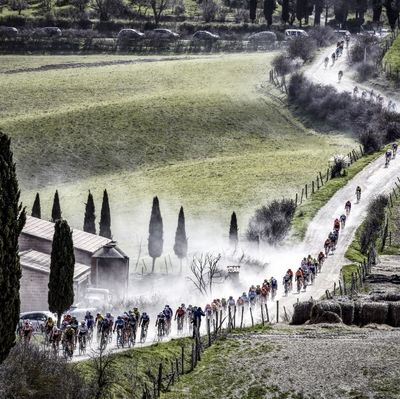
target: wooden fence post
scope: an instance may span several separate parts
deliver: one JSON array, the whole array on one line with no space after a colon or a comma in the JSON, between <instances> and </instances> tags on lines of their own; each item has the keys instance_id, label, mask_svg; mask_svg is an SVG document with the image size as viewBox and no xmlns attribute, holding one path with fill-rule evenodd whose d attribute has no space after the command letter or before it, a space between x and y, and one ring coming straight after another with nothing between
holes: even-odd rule
<instances>
[{"instance_id":1,"label":"wooden fence post","mask_svg":"<svg viewBox=\"0 0 400 399\"><path fill-rule=\"evenodd\" d=\"M329 170L330 172L329 166L327 170L326 181L330 180L329 179Z\"/></svg>"},{"instance_id":2,"label":"wooden fence post","mask_svg":"<svg viewBox=\"0 0 400 399\"><path fill-rule=\"evenodd\" d=\"M320 178L321 186L325 186L324 185L322 174L320 171L319 174Z\"/></svg>"},{"instance_id":3,"label":"wooden fence post","mask_svg":"<svg viewBox=\"0 0 400 399\"><path fill-rule=\"evenodd\" d=\"M279 323L279 300L277 300L276 303L276 322Z\"/></svg>"},{"instance_id":4,"label":"wooden fence post","mask_svg":"<svg viewBox=\"0 0 400 399\"><path fill-rule=\"evenodd\" d=\"M301 205L303 201L304 192L304 188L302 188L301 196L300 203Z\"/></svg>"},{"instance_id":5,"label":"wooden fence post","mask_svg":"<svg viewBox=\"0 0 400 399\"><path fill-rule=\"evenodd\" d=\"M295 205L297 208L298 200L298 193L296 193L295 200Z\"/></svg>"},{"instance_id":6,"label":"wooden fence post","mask_svg":"<svg viewBox=\"0 0 400 399\"><path fill-rule=\"evenodd\" d=\"M314 179L312 182L312 194L314 194L315 190L314 183Z\"/></svg>"},{"instance_id":7,"label":"wooden fence post","mask_svg":"<svg viewBox=\"0 0 400 399\"><path fill-rule=\"evenodd\" d=\"M270 322L269 315L268 307L266 303L265 305L266 314L266 318L267 322Z\"/></svg>"},{"instance_id":8,"label":"wooden fence post","mask_svg":"<svg viewBox=\"0 0 400 399\"><path fill-rule=\"evenodd\" d=\"M263 305L262 302L260 308L261 306L261 313L262 325L266 324L265 323L264 317L263 306Z\"/></svg>"},{"instance_id":9,"label":"wooden fence post","mask_svg":"<svg viewBox=\"0 0 400 399\"><path fill-rule=\"evenodd\" d=\"M235 330L236 326L236 318L237 308L235 304L234 309L233 323L233 327Z\"/></svg>"},{"instance_id":10,"label":"wooden fence post","mask_svg":"<svg viewBox=\"0 0 400 399\"><path fill-rule=\"evenodd\" d=\"M250 309L250 313L251 317L252 327L254 327L254 322L252 310L252 306L250 304L250 308L248 309Z\"/></svg>"},{"instance_id":11,"label":"wooden fence post","mask_svg":"<svg viewBox=\"0 0 400 399\"><path fill-rule=\"evenodd\" d=\"M343 296L343 291L341 282L339 279L339 285L340 295Z\"/></svg>"},{"instance_id":12,"label":"wooden fence post","mask_svg":"<svg viewBox=\"0 0 400 399\"><path fill-rule=\"evenodd\" d=\"M336 294L336 282L334 282L333 292L333 296L337 295Z\"/></svg>"},{"instance_id":13,"label":"wooden fence post","mask_svg":"<svg viewBox=\"0 0 400 399\"><path fill-rule=\"evenodd\" d=\"M208 343L209 348L211 345L211 338L210 323L210 318L207 318L207 327Z\"/></svg>"},{"instance_id":14,"label":"wooden fence post","mask_svg":"<svg viewBox=\"0 0 400 399\"><path fill-rule=\"evenodd\" d=\"M244 304L241 308L241 320L240 327L241 329L243 328L243 324L244 308Z\"/></svg>"},{"instance_id":15,"label":"wooden fence post","mask_svg":"<svg viewBox=\"0 0 400 399\"><path fill-rule=\"evenodd\" d=\"M308 197L308 184L306 184L305 187L305 196L307 200Z\"/></svg>"},{"instance_id":16,"label":"wooden fence post","mask_svg":"<svg viewBox=\"0 0 400 399\"><path fill-rule=\"evenodd\" d=\"M319 177L317 174L316 184L317 182L317 190L321 189L320 188Z\"/></svg>"}]
</instances>

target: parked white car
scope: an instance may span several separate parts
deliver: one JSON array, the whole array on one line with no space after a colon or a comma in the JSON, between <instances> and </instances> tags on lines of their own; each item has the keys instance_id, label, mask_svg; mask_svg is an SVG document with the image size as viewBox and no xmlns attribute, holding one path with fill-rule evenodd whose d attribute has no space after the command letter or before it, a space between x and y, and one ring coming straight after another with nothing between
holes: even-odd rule
<instances>
[{"instance_id":1,"label":"parked white car","mask_svg":"<svg viewBox=\"0 0 400 399\"><path fill-rule=\"evenodd\" d=\"M10 38L11 37L16 37L18 34L18 29L14 27L2 26L0 26L0 37L6 37Z\"/></svg>"},{"instance_id":2,"label":"parked white car","mask_svg":"<svg viewBox=\"0 0 400 399\"><path fill-rule=\"evenodd\" d=\"M219 40L219 35L211 33L211 32L202 30L204 31L198 31L193 34L192 40L195 41L209 41L211 42Z\"/></svg>"},{"instance_id":3,"label":"parked white car","mask_svg":"<svg viewBox=\"0 0 400 399\"><path fill-rule=\"evenodd\" d=\"M277 37L275 33L270 31L263 31L261 32L255 33L249 36L248 41L249 39L249 43L254 44L272 44L276 42L277 41Z\"/></svg>"},{"instance_id":4,"label":"parked white car","mask_svg":"<svg viewBox=\"0 0 400 399\"><path fill-rule=\"evenodd\" d=\"M309 36L307 32L301 29L286 29L285 32L285 37L286 39L290 39L298 37L307 37Z\"/></svg>"},{"instance_id":5,"label":"parked white car","mask_svg":"<svg viewBox=\"0 0 400 399\"><path fill-rule=\"evenodd\" d=\"M118 38L119 40L128 39L143 39L145 36L145 34L141 32L134 29L122 29L118 34Z\"/></svg>"}]
</instances>

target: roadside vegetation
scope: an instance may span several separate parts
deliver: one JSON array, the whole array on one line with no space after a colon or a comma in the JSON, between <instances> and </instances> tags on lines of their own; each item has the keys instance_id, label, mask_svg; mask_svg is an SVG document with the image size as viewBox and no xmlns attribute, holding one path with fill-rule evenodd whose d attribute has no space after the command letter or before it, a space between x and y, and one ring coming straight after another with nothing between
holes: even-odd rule
<instances>
[{"instance_id":1,"label":"roadside vegetation","mask_svg":"<svg viewBox=\"0 0 400 399\"><path fill-rule=\"evenodd\" d=\"M398 35L394 42L387 52L386 53L383 61L389 66L392 71L400 71L400 35Z\"/></svg>"}]
</instances>

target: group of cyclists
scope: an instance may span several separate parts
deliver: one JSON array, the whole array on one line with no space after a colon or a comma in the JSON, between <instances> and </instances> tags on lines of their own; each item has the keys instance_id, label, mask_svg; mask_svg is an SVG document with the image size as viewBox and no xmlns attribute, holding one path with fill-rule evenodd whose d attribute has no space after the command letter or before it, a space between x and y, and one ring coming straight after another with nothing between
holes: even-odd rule
<instances>
[{"instance_id":1,"label":"group of cyclists","mask_svg":"<svg viewBox=\"0 0 400 399\"><path fill-rule=\"evenodd\" d=\"M362 100L376 103L384 107L384 98L381 94L377 93L375 93L373 89L369 90L362 90L361 93L360 97ZM396 104L393 100L388 100L386 107L387 111L391 112L395 112L396 110ZM360 93L360 89L356 85L353 89L353 97L357 99Z\"/></svg>"}]
</instances>

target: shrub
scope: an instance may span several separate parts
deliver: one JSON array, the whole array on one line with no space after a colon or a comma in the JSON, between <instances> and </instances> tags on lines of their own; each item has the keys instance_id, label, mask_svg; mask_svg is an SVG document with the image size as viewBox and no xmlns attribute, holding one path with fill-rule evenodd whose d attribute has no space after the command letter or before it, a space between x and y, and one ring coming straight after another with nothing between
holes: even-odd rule
<instances>
[{"instance_id":1,"label":"shrub","mask_svg":"<svg viewBox=\"0 0 400 399\"><path fill-rule=\"evenodd\" d=\"M309 37L297 37L292 40L290 40L288 48L288 54L291 59L300 58L306 62L310 60L314 57L317 47L315 40Z\"/></svg>"},{"instance_id":2,"label":"shrub","mask_svg":"<svg viewBox=\"0 0 400 399\"><path fill-rule=\"evenodd\" d=\"M363 146L363 150L365 154L370 154L374 152L379 150L381 148L382 142L380 137L375 131L371 130L367 130L360 134L359 140L362 146Z\"/></svg>"},{"instance_id":3,"label":"shrub","mask_svg":"<svg viewBox=\"0 0 400 399\"><path fill-rule=\"evenodd\" d=\"M249 241L263 241L271 244L275 244L281 241L288 234L295 211L295 205L293 200L284 200L276 201L271 202L268 206L264 206L256 210L255 215L250 219L248 229L246 234Z\"/></svg>"},{"instance_id":4,"label":"shrub","mask_svg":"<svg viewBox=\"0 0 400 399\"><path fill-rule=\"evenodd\" d=\"M273 59L272 64L278 75L283 76L284 76L292 72L293 68L293 64L291 60L286 56L284 54L280 54Z\"/></svg>"},{"instance_id":5,"label":"shrub","mask_svg":"<svg viewBox=\"0 0 400 399\"><path fill-rule=\"evenodd\" d=\"M398 122L389 122L386 128L386 140L389 142L394 141L400 138L400 123Z\"/></svg>"},{"instance_id":6,"label":"shrub","mask_svg":"<svg viewBox=\"0 0 400 399\"><path fill-rule=\"evenodd\" d=\"M382 49L380 46L379 41L376 37L372 36L358 36L350 50L350 61L353 63L358 63L363 62L366 54L367 61L372 62L370 63L375 63L379 60L382 55Z\"/></svg>"},{"instance_id":7,"label":"shrub","mask_svg":"<svg viewBox=\"0 0 400 399\"><path fill-rule=\"evenodd\" d=\"M381 229L385 221L385 208L388 204L388 200L387 196L383 195L379 195L370 202L368 206L367 212L367 216L362 226L360 236L360 249L362 254L366 255L369 251L370 247L374 245L379 235Z\"/></svg>"},{"instance_id":8,"label":"shrub","mask_svg":"<svg viewBox=\"0 0 400 399\"><path fill-rule=\"evenodd\" d=\"M331 171L331 178L341 177L345 170L349 165L349 160L347 156L339 155L335 155L333 158L333 163Z\"/></svg>"},{"instance_id":9,"label":"shrub","mask_svg":"<svg viewBox=\"0 0 400 399\"><path fill-rule=\"evenodd\" d=\"M214 0L203 0L202 4L201 5L203 18L205 22L209 22L214 21L219 8L217 4Z\"/></svg>"},{"instance_id":10,"label":"shrub","mask_svg":"<svg viewBox=\"0 0 400 399\"><path fill-rule=\"evenodd\" d=\"M82 378L74 368L65 361L59 358L53 356L51 352L46 351L35 345L30 345L18 344L12 350L9 356L0 367L0 397L5 398L15 398L26 399L31 398L52 399L57 396L57 392L62 383L62 397L68 399L89 399L89 390Z\"/></svg>"},{"instance_id":11,"label":"shrub","mask_svg":"<svg viewBox=\"0 0 400 399\"><path fill-rule=\"evenodd\" d=\"M363 82L377 75L377 69L376 64L369 62L362 62L357 64L356 64L355 68L356 72L356 80L359 82Z\"/></svg>"},{"instance_id":12,"label":"shrub","mask_svg":"<svg viewBox=\"0 0 400 399\"><path fill-rule=\"evenodd\" d=\"M337 37L334 31L331 27L327 26L316 26L307 31L309 35L315 42L318 47L322 47L330 45L335 43L337 38Z\"/></svg>"}]
</instances>

